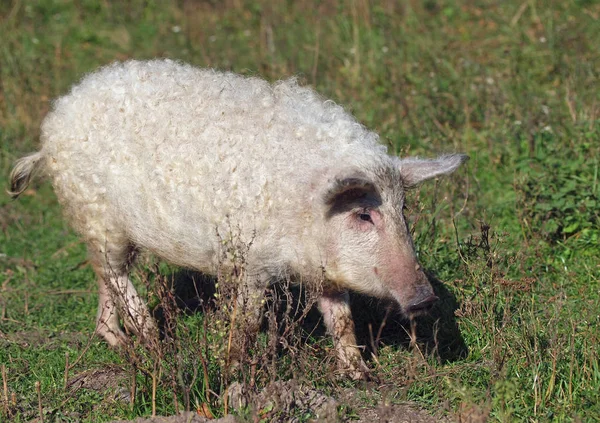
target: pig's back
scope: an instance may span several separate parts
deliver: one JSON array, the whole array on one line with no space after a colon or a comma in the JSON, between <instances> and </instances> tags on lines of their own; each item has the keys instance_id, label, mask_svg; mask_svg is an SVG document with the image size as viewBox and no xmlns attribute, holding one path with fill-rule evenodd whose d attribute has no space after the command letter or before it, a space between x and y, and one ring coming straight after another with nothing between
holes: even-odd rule
<instances>
[{"instance_id":1,"label":"pig's back","mask_svg":"<svg viewBox=\"0 0 600 423\"><path fill-rule=\"evenodd\" d=\"M215 237L216 228L243 223L245 233L278 230L274 221L290 218L308 197L301 192L311 183L312 175L342 163L360 166L372 156L384 154L376 136L365 129L340 107L325 101L308 88L300 87L292 79L272 85L263 80L182 65L171 61L158 60L147 62L133 61L111 65L88 76L67 95L57 100L42 127L42 141L48 169L60 200L72 208L81 208L108 216L124 228L136 242L145 245L167 240L181 244L181 249L190 250L200 237Z\"/></svg>"}]
</instances>

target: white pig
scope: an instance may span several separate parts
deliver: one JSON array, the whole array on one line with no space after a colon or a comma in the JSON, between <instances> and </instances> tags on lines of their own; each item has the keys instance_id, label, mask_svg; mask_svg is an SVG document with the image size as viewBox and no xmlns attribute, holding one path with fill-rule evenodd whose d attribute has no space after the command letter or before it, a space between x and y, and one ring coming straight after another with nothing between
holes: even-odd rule
<instances>
[{"instance_id":1,"label":"white pig","mask_svg":"<svg viewBox=\"0 0 600 423\"><path fill-rule=\"evenodd\" d=\"M126 338L119 322L119 309L126 327L141 336L156 332L156 325L127 275L134 255L141 247L172 263L214 275L222 264L222 240L233 227L248 244L242 301L258 311L267 285L288 276L307 284L321 280L323 293L318 303L328 330L333 336L340 368L357 378L367 370L357 349L347 290L395 300L406 315L426 310L438 299L420 267L403 213L405 190L425 180L453 172L468 157L457 153L430 160L415 158L402 159L388 155L375 134L360 124L344 109L291 79L271 84L261 79L194 67L168 60L117 62L87 76L66 95L55 101L41 128L41 150L18 161L11 175L11 195L16 198L27 186L35 170L49 176L69 221L87 243L90 260L98 276L99 306L96 331L112 346L121 345Z\"/></svg>"}]
</instances>

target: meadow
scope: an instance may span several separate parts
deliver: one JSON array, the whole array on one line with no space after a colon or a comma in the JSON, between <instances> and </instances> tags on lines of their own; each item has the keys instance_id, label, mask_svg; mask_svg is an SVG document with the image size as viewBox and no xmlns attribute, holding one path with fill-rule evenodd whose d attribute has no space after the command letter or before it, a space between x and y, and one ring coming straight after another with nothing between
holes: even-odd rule
<instances>
[{"instance_id":1,"label":"meadow","mask_svg":"<svg viewBox=\"0 0 600 423\"><path fill-rule=\"evenodd\" d=\"M431 416L432 421L553 421L600 422L600 4L593 0L424 0L304 0L273 2L266 0L4 0L0 2L0 185L6 187L14 160L38 148L39 127L52 102L88 72L116 60L168 57L190 63L276 80L294 75L352 112L364 125L378 132L391 153L428 157L447 152L466 152L472 159L453 176L426 184L410 193L407 213L418 254L441 299L430 315L408 323L379 300L353 296L354 313L365 358L373 371L372 381L352 382L336 374L331 341L325 335L309 293L283 287L270 291L264 328L239 369L231 372L224 357L230 316L224 281L220 281L210 306L194 312L182 308L180 298L195 298L191 283L202 278L144 255L135 277L165 324L166 341L146 349L134 340L125 351L114 351L93 335L97 303L96 282L83 245L64 220L49 182L39 179L16 201L0 194L0 422L92 422L171 414L187 409L208 417L234 413L249 421L362 420L371 409L398 422L402 405ZM291 383L298 392L309 389L337 400L333 414L320 416L308 402L289 408L278 402L259 403L270 387ZM241 407L230 395L235 381L247 394Z\"/></svg>"}]
</instances>

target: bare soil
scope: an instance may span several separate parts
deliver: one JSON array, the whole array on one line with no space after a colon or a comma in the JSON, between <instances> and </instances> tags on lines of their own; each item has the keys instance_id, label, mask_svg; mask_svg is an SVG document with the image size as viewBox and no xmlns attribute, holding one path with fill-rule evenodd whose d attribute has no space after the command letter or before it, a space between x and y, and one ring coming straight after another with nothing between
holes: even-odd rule
<instances>
[{"instance_id":1,"label":"bare soil","mask_svg":"<svg viewBox=\"0 0 600 423\"><path fill-rule=\"evenodd\" d=\"M129 421L117 420L110 423L202 423L206 422L225 423L248 421L299 422L305 420L307 416L313 416L311 421L322 422L336 422L351 421L359 423L383 422L396 423L425 423L448 422L454 421L444 416L435 416L413 404L397 404L369 406L364 405L365 392L355 388L343 391L340 398L336 399L321 392L293 380L273 382L259 392L245 392L241 385L236 383L231 385L228 390L228 400L230 407L246 417L242 418L230 415L219 419L209 419L194 412L190 412L172 416L159 416L148 418L139 418ZM127 389L129 374L120 366L110 366L103 368L87 370L72 377L68 383L68 388L74 391L81 389L93 390L106 395L106 401L116 401L129 402L130 394ZM340 415L339 410L342 405L344 411Z\"/></svg>"}]
</instances>

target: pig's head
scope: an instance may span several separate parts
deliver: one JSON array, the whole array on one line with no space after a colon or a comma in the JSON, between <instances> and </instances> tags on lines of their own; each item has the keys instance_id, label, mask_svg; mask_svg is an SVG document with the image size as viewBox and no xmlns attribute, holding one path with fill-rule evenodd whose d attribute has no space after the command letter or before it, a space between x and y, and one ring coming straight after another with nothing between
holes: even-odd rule
<instances>
[{"instance_id":1,"label":"pig's head","mask_svg":"<svg viewBox=\"0 0 600 423\"><path fill-rule=\"evenodd\" d=\"M429 282L422 270L416 257L412 240L403 214L405 190L429 179L453 172L469 157L465 155L448 155L432 160L412 158L402 160L394 159L392 165L365 172L350 169L337 175L331 179L322 199L325 206L325 236L326 252L325 275L330 282L340 287L383 298L393 298L400 306L404 314L412 315L428 309L437 299Z\"/></svg>"}]
</instances>

